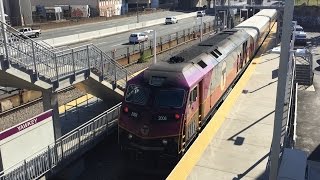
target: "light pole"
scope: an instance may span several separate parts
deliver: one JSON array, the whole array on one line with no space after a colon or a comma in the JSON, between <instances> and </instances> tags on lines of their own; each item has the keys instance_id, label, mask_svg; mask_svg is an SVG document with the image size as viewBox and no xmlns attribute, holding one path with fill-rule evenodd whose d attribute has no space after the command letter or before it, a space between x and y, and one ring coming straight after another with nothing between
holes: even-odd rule
<instances>
[{"instance_id":1,"label":"light pole","mask_svg":"<svg viewBox=\"0 0 320 180\"><path fill-rule=\"evenodd\" d=\"M139 23L139 17L138 4L138 0L136 1L136 5L137 17L137 23Z\"/></svg>"},{"instance_id":2,"label":"light pole","mask_svg":"<svg viewBox=\"0 0 320 180\"><path fill-rule=\"evenodd\" d=\"M279 155L281 151L281 144L282 126L283 112L285 101L284 96L285 98L286 82L287 75L288 69L288 59L290 55L290 39L291 33L285 33L288 32L292 32L291 25L292 27L292 20L293 16L294 4L292 0L286 0L285 3L283 19L283 26L281 40L281 48L278 75L278 82L277 89L276 104L275 111L274 126L272 142L271 148L270 163L270 169L269 180L277 179L279 166Z\"/></svg>"},{"instance_id":3,"label":"light pole","mask_svg":"<svg viewBox=\"0 0 320 180\"><path fill-rule=\"evenodd\" d=\"M202 42L203 38L202 40L203 36L203 16L201 16L200 19L201 19L200 30L200 42ZM198 18L197 17L197 19L198 19Z\"/></svg>"},{"instance_id":4,"label":"light pole","mask_svg":"<svg viewBox=\"0 0 320 180\"><path fill-rule=\"evenodd\" d=\"M156 64L157 60L156 55L156 49L157 45L156 40L156 31L154 30L147 30L144 32L149 33L153 32L153 45L154 43L153 48L153 56L154 54L153 64Z\"/></svg>"}]
</instances>

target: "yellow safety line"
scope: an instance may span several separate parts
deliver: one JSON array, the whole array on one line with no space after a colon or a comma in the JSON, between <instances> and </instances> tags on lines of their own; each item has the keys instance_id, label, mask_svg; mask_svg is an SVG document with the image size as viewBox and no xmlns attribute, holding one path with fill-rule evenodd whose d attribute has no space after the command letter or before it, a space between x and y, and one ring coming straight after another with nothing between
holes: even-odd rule
<instances>
[{"instance_id":1,"label":"yellow safety line","mask_svg":"<svg viewBox=\"0 0 320 180\"><path fill-rule=\"evenodd\" d=\"M62 104L59 108L59 114L61 114L70 109L94 97L93 95L89 94L85 95L80 97L79 98L67 103L67 104L63 105ZM131 75L133 76L133 77L137 75L146 69L146 68L143 69Z\"/></svg>"},{"instance_id":2,"label":"yellow safety line","mask_svg":"<svg viewBox=\"0 0 320 180\"><path fill-rule=\"evenodd\" d=\"M82 96L81 97L70 102L66 104L59 107L59 114L61 114L70 109L90 99L94 97L93 95L89 94Z\"/></svg>"},{"instance_id":3,"label":"yellow safety line","mask_svg":"<svg viewBox=\"0 0 320 180\"><path fill-rule=\"evenodd\" d=\"M253 59L247 69L238 82L234 87L224 102L217 111L205 128L199 135L196 140L173 170L166 179L169 180L181 180L186 179L202 155L204 151L214 137L232 108L238 97L242 92L247 83L254 72L256 68L256 64L258 64L262 57L258 57ZM264 46L258 51L264 51L266 46ZM269 45L269 40L266 39L266 45Z\"/></svg>"}]
</instances>

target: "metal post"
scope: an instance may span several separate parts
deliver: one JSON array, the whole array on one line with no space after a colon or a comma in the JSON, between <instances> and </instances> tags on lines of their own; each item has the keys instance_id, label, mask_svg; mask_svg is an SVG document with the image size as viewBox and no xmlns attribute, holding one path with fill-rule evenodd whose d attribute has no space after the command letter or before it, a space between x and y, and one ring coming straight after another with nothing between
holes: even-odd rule
<instances>
[{"instance_id":1,"label":"metal post","mask_svg":"<svg viewBox=\"0 0 320 180\"><path fill-rule=\"evenodd\" d=\"M24 169L25 179L29 179L28 174L28 170L26 160L24 160Z\"/></svg>"},{"instance_id":2,"label":"metal post","mask_svg":"<svg viewBox=\"0 0 320 180\"><path fill-rule=\"evenodd\" d=\"M78 149L80 149L81 144L81 140L80 137L81 139L80 129L78 129Z\"/></svg>"},{"instance_id":3,"label":"metal post","mask_svg":"<svg viewBox=\"0 0 320 180\"><path fill-rule=\"evenodd\" d=\"M52 164L51 150L49 145L48 147L47 154L48 158L48 162L50 170L52 170L53 164L52 166L53 162Z\"/></svg>"},{"instance_id":4,"label":"metal post","mask_svg":"<svg viewBox=\"0 0 320 180\"><path fill-rule=\"evenodd\" d=\"M154 62L152 63L156 64L157 61L156 54L157 45L156 40L156 32L157 31L153 30L154 42L154 50L153 48L154 52Z\"/></svg>"},{"instance_id":5,"label":"metal post","mask_svg":"<svg viewBox=\"0 0 320 180\"><path fill-rule=\"evenodd\" d=\"M72 57L72 61L73 65L72 63L73 67L73 69L74 79L76 77L75 68L75 62L74 55L74 51L72 48L71 53Z\"/></svg>"},{"instance_id":6,"label":"metal post","mask_svg":"<svg viewBox=\"0 0 320 180\"><path fill-rule=\"evenodd\" d=\"M6 23L5 16L4 8L3 1L4 0L0 0L0 17L1 15L0 19L1 18L0 20L4 23ZM7 42L8 42L7 37L5 33L3 33L4 42L5 46ZM3 32L5 32L6 26L4 26L6 25L2 26L3 30Z\"/></svg>"},{"instance_id":7,"label":"metal post","mask_svg":"<svg viewBox=\"0 0 320 180\"><path fill-rule=\"evenodd\" d=\"M203 16L201 16L201 23L200 36L200 40L202 43L203 37Z\"/></svg>"},{"instance_id":8,"label":"metal post","mask_svg":"<svg viewBox=\"0 0 320 180\"><path fill-rule=\"evenodd\" d=\"M291 33L282 33L281 42L281 51L279 65L278 83L277 88L277 94L275 114L275 118L273 136L271 150L271 164L270 171L269 180L277 179L279 164L280 145L281 135L282 122L284 102L285 92L285 87L287 75L288 65L288 61L290 45L290 37ZM283 24L283 32L290 32L292 31L291 27L293 15L293 11L294 7L293 5L293 1L287 0L285 2L286 5L284 9Z\"/></svg>"},{"instance_id":9,"label":"metal post","mask_svg":"<svg viewBox=\"0 0 320 180\"><path fill-rule=\"evenodd\" d=\"M103 53L101 50L100 54L101 66L102 78L104 75L104 66L103 57Z\"/></svg>"},{"instance_id":10,"label":"metal post","mask_svg":"<svg viewBox=\"0 0 320 180\"><path fill-rule=\"evenodd\" d=\"M88 63L87 66L88 64L88 69L90 69L90 62L89 49L89 45L87 45L87 59Z\"/></svg>"},{"instance_id":11,"label":"metal post","mask_svg":"<svg viewBox=\"0 0 320 180\"><path fill-rule=\"evenodd\" d=\"M136 11L137 15L137 23L139 23L139 17L138 4L138 0L136 2L137 7L136 5L136 10L137 12Z\"/></svg>"},{"instance_id":12,"label":"metal post","mask_svg":"<svg viewBox=\"0 0 320 180\"><path fill-rule=\"evenodd\" d=\"M116 62L114 62L114 71L115 85L114 83L115 87L114 85L115 89L117 85L117 69ZM115 50L113 50L112 53L112 59L115 60Z\"/></svg>"},{"instance_id":13,"label":"metal post","mask_svg":"<svg viewBox=\"0 0 320 180\"><path fill-rule=\"evenodd\" d=\"M58 65L57 60L57 56L55 53L54 56L55 66L56 72L56 76L58 84L59 84L59 78L58 67L57 63Z\"/></svg>"},{"instance_id":14,"label":"metal post","mask_svg":"<svg viewBox=\"0 0 320 180\"><path fill-rule=\"evenodd\" d=\"M127 48L127 52L128 64L130 64L130 51L128 46Z\"/></svg>"},{"instance_id":15,"label":"metal post","mask_svg":"<svg viewBox=\"0 0 320 180\"><path fill-rule=\"evenodd\" d=\"M7 38L5 29L5 25L2 23L1 25L3 37L4 39L4 46L5 50L6 60L9 61L9 57L7 43Z\"/></svg>"},{"instance_id":16,"label":"metal post","mask_svg":"<svg viewBox=\"0 0 320 180\"><path fill-rule=\"evenodd\" d=\"M34 47L34 42L33 41L31 42L32 48L32 56L34 67L34 71L36 75L36 79L38 79L38 74L36 64L35 50Z\"/></svg>"}]
</instances>

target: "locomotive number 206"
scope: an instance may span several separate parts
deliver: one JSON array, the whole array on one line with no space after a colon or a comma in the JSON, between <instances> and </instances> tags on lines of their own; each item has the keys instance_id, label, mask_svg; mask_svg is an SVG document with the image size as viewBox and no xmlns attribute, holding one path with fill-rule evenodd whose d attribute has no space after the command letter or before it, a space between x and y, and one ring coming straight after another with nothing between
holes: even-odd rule
<instances>
[{"instance_id":1,"label":"locomotive number 206","mask_svg":"<svg viewBox=\"0 0 320 180\"><path fill-rule=\"evenodd\" d=\"M158 116L158 120L167 120L167 117L165 116Z\"/></svg>"}]
</instances>

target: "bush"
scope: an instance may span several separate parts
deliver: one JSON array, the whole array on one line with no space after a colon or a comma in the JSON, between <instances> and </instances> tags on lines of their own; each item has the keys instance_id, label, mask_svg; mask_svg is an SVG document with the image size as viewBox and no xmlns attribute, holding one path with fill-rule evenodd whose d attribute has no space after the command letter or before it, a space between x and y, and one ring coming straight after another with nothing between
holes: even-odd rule
<instances>
[{"instance_id":1,"label":"bush","mask_svg":"<svg viewBox=\"0 0 320 180\"><path fill-rule=\"evenodd\" d=\"M148 61L151 57L151 49L150 49L143 51L143 52L138 61L138 63L143 63L148 62Z\"/></svg>"}]
</instances>

